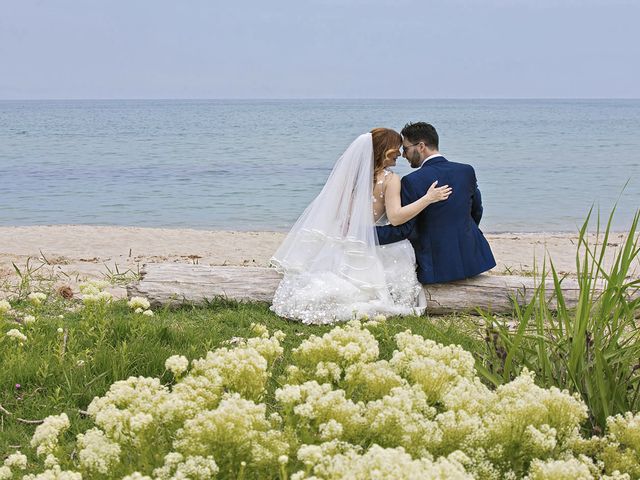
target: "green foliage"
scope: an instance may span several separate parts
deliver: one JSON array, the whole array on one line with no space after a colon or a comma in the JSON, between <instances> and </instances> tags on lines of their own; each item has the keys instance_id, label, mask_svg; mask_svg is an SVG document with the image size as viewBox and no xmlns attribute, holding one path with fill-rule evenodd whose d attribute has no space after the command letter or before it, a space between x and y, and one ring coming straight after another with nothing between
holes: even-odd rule
<instances>
[{"instance_id":1,"label":"green foliage","mask_svg":"<svg viewBox=\"0 0 640 480\"><path fill-rule=\"evenodd\" d=\"M263 402L274 404L274 390L279 387L286 367L291 361L291 351L310 335L321 335L329 330L329 326L309 326L281 319L274 315L266 304L234 302L221 298L211 300L206 307L188 307L156 310L153 318L136 314L122 301L84 305L77 300L65 300L54 292L49 292L46 301L37 306L25 300L29 291L21 291L21 300L11 300L13 310L0 316L0 405L5 411L0 410L0 458L27 447L36 426L16 419L37 420L66 411L71 421L71 428L64 438L69 440L92 423L83 414L94 397L104 395L114 382L133 376L159 377L164 384L173 381L171 373L165 371L164 362L171 355L183 355L190 359L203 357L216 348L233 346L238 338L252 336L252 323L262 323L272 331L281 330L287 335L281 343L286 353L273 364ZM380 342L381 357L390 358L394 348L393 335L407 328L426 337L442 342L482 346L470 333L477 327L469 317L445 317L436 319L409 317L389 320L372 329ZM15 328L29 337L22 347L6 336L6 332ZM30 314L36 319L31 324L24 321Z\"/></svg>"},{"instance_id":2,"label":"green foliage","mask_svg":"<svg viewBox=\"0 0 640 480\"><path fill-rule=\"evenodd\" d=\"M298 470L298 477L343 478L367 470L369 464L386 472L418 477L437 470L446 478L485 478L600 478L628 478L618 472L640 475L640 391L640 349L637 324L640 281L632 278L640 254L637 212L628 235L609 268L604 263L613 212L592 245L586 232L591 213L580 231L576 261L580 290L571 309L554 265L533 274L537 284L530 301L521 307L515 304L512 318L455 316L376 319L337 326L309 326L276 317L265 304L247 304L216 297L203 306L150 311L140 302L115 301L95 283L83 289L84 301L67 300L47 289L46 258L39 267L15 268L20 282L12 287L12 304L0 304L0 460L19 450L30 456L26 473L42 471L43 456L36 457L36 447L56 452L63 468L75 470L79 463L96 479L113 478L108 462L119 462L118 479L133 465L148 475L155 467L161 478L205 472L203 478L284 478ZM40 437L51 440L46 431L58 431L55 444L32 444L35 430L41 427ZM123 283L131 273L114 270L109 280ZM124 408L135 423L116 413ZM578 429L598 435L583 439ZM43 425L31 422L47 418Z\"/></svg>"},{"instance_id":3,"label":"green foliage","mask_svg":"<svg viewBox=\"0 0 640 480\"><path fill-rule=\"evenodd\" d=\"M441 344L405 329L393 335L394 348L390 360L380 359L380 341L370 330L389 334L384 318L364 323L353 321L302 340L287 354L281 344L286 334L253 322L245 327L248 338L233 338L186 365L181 356L173 355L163 364L170 372L142 374L115 381L88 405L84 421L63 405L64 392L58 392L58 413L49 415L36 429L28 446L20 447L30 455L29 469L72 478L150 478L257 478L326 478L368 478L372 462L385 472L385 478L524 478L533 463L572 459L572 446L583 440L576 432L587 414L584 402L565 391L539 388L528 371L492 392L476 376L473 356L458 346ZM118 356L116 363L134 371L138 365L132 360L143 353L127 345L145 330L144 324L158 321L163 315L131 314L122 303L100 305L91 300L75 320ZM267 382L281 358L287 358L287 368L269 402L264 402L274 385ZM35 335L36 320L22 345L10 338L12 355L25 355ZM66 328L58 327L54 334L63 336L56 367L65 370L64 358L69 354ZM623 419L612 426L612 435L633 440L635 433ZM590 467L581 459L577 465L539 464L540 471ZM104 317L115 313L113 328L105 330ZM120 375L119 369L112 369L104 377ZM22 458L11 462L26 464Z\"/></svg>"},{"instance_id":4,"label":"green foliage","mask_svg":"<svg viewBox=\"0 0 640 480\"><path fill-rule=\"evenodd\" d=\"M511 380L525 367L534 372L540 385L567 388L579 394L590 409L590 430L595 433L603 433L608 416L629 411L637 412L640 405L640 347L637 317L640 312L639 280L634 269L637 265L640 251L638 234L639 210L635 215L625 240L609 268L605 268L605 254L609 246L614 209L610 215L604 232L600 231L600 219L598 215L595 244L590 243L587 231L592 211L580 229L576 257L577 278L579 289L574 307L570 307L562 289L564 279L559 276L551 259L549 272L545 267L535 275L537 285L530 301L521 307L514 301L514 314L512 319L498 318L488 313L483 313L488 325L482 372L486 380L497 385Z\"/></svg>"}]
</instances>

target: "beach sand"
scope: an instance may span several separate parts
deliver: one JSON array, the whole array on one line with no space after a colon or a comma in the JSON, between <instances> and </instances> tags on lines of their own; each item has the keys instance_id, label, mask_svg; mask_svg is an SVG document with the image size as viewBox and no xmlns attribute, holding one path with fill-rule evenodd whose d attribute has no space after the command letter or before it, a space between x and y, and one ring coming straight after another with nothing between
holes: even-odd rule
<instances>
[{"instance_id":1,"label":"beach sand","mask_svg":"<svg viewBox=\"0 0 640 480\"><path fill-rule=\"evenodd\" d=\"M12 263L24 273L27 269L27 260L31 269L38 268L35 276L56 279L55 286L70 285L76 292L78 283L88 279L101 279L119 272L120 277L129 277L140 270L145 263L162 262L196 263L204 265L265 266L286 234L278 232L245 232L152 228L72 225L61 226L0 227L0 296L10 295L10 284L15 284L18 278ZM486 234L498 264L490 274L531 274L535 261L540 267L545 256L550 256L559 272L572 275L576 270L575 259L578 234L514 233ZM625 234L617 233L609 238L609 259L625 239ZM123 286L110 290L119 298L127 295Z\"/></svg>"}]
</instances>

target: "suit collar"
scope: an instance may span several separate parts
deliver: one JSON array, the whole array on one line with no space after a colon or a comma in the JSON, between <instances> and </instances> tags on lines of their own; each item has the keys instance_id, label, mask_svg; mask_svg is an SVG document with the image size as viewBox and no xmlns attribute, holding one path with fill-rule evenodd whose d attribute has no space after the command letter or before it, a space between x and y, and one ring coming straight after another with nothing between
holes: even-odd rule
<instances>
[{"instance_id":1,"label":"suit collar","mask_svg":"<svg viewBox=\"0 0 640 480\"><path fill-rule=\"evenodd\" d=\"M428 164L429 165L433 165L437 163L445 162L447 161L445 157L441 154L437 154L430 157L427 157L420 167L421 168Z\"/></svg>"}]
</instances>

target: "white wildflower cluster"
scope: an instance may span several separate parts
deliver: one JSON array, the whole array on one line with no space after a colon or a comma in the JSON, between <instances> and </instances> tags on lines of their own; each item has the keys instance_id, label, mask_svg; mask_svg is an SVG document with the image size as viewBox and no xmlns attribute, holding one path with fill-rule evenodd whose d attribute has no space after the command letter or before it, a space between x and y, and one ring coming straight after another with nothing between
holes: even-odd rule
<instances>
[{"instance_id":1,"label":"white wildflower cluster","mask_svg":"<svg viewBox=\"0 0 640 480\"><path fill-rule=\"evenodd\" d=\"M54 465L49 468L43 472L39 474L35 475L25 475L21 480L82 480L83 478L81 473L72 471L67 471L63 470L59 465Z\"/></svg>"},{"instance_id":2,"label":"white wildflower cluster","mask_svg":"<svg viewBox=\"0 0 640 480\"><path fill-rule=\"evenodd\" d=\"M30 324L35 323L36 319L36 317L32 315L25 315L23 318L23 323L26 325Z\"/></svg>"},{"instance_id":3,"label":"white wildflower cluster","mask_svg":"<svg viewBox=\"0 0 640 480\"><path fill-rule=\"evenodd\" d=\"M134 473L125 476L122 480L155 480L150 477L142 474L139 472L134 472Z\"/></svg>"},{"instance_id":4,"label":"white wildflower cluster","mask_svg":"<svg viewBox=\"0 0 640 480\"><path fill-rule=\"evenodd\" d=\"M30 443L33 448L35 448L38 456L54 455L57 448L60 434L70 427L70 423L66 413L59 414L61 415L47 417L36 429Z\"/></svg>"},{"instance_id":5,"label":"white wildflower cluster","mask_svg":"<svg viewBox=\"0 0 640 480\"><path fill-rule=\"evenodd\" d=\"M613 471L610 475L602 475L599 480L632 480L632 477L627 473L620 473L622 472L615 470L617 471Z\"/></svg>"},{"instance_id":6,"label":"white wildflower cluster","mask_svg":"<svg viewBox=\"0 0 640 480\"><path fill-rule=\"evenodd\" d=\"M401 387L394 388L382 398L368 403L365 415L369 435L380 445L390 447L400 446L416 457L428 456L430 447L438 444L442 439L443 434L437 423L433 420L436 415L436 409L428 404L427 397L419 386Z\"/></svg>"},{"instance_id":7,"label":"white wildflower cluster","mask_svg":"<svg viewBox=\"0 0 640 480\"><path fill-rule=\"evenodd\" d=\"M151 306L149 300L143 297L133 296L126 304L137 314L142 314L146 316L153 316L154 314L150 307Z\"/></svg>"},{"instance_id":8,"label":"white wildflower cluster","mask_svg":"<svg viewBox=\"0 0 640 480\"><path fill-rule=\"evenodd\" d=\"M173 387L171 392L165 403L159 407L158 413L164 418L166 422L182 422L186 419L195 417L199 412L215 408L218 404L224 388L222 377L213 369L205 371L191 371L180 379Z\"/></svg>"},{"instance_id":9,"label":"white wildflower cluster","mask_svg":"<svg viewBox=\"0 0 640 480\"><path fill-rule=\"evenodd\" d=\"M268 328L264 325L263 324L251 323L250 328L253 333L260 337L268 337L269 335Z\"/></svg>"},{"instance_id":10,"label":"white wildflower cluster","mask_svg":"<svg viewBox=\"0 0 640 480\"><path fill-rule=\"evenodd\" d=\"M396 448L383 448L375 444L363 454L356 448L345 449L340 452L332 453L336 444L324 444L319 446L309 446L301 448L298 452L298 458L310 467L310 473L300 472L293 474L291 480L313 479L318 480L365 479L388 480L416 479L441 480L473 480L474 476L467 472L463 463L466 459L465 455L457 452L447 458L441 457L436 461L426 458L414 459L400 447Z\"/></svg>"},{"instance_id":11,"label":"white wildflower cluster","mask_svg":"<svg viewBox=\"0 0 640 480\"><path fill-rule=\"evenodd\" d=\"M349 366L346 370L345 381L350 387L356 395L365 400L374 400L379 399L390 393L393 388L408 384L390 365L388 361L380 360L381 361L366 363L360 363Z\"/></svg>"},{"instance_id":12,"label":"white wildflower cluster","mask_svg":"<svg viewBox=\"0 0 640 480\"><path fill-rule=\"evenodd\" d=\"M89 414L110 439L116 442L137 446L146 441L150 441L154 430L157 426L159 421L159 415L169 394L168 389L160 383L159 378L131 377L126 380L115 382L104 397L95 397L87 409Z\"/></svg>"},{"instance_id":13,"label":"white wildflower cluster","mask_svg":"<svg viewBox=\"0 0 640 480\"><path fill-rule=\"evenodd\" d=\"M337 364L333 362L326 362L320 361L316 366L315 373L315 377L319 380L325 380L331 382L339 382L342 377L343 372L341 367Z\"/></svg>"},{"instance_id":14,"label":"white wildflower cluster","mask_svg":"<svg viewBox=\"0 0 640 480\"><path fill-rule=\"evenodd\" d=\"M636 454L640 455L640 413L633 414L628 412L624 415L616 415L607 419L607 428L610 440L616 443L623 444L628 448L632 449Z\"/></svg>"},{"instance_id":15,"label":"white wildflower cluster","mask_svg":"<svg viewBox=\"0 0 640 480\"><path fill-rule=\"evenodd\" d=\"M179 453L173 452L165 456L165 461L163 467L155 469L153 473L156 480L190 479L195 480L208 480L214 478L220 470L212 456L202 457L204 456L189 456L185 457Z\"/></svg>"},{"instance_id":16,"label":"white wildflower cluster","mask_svg":"<svg viewBox=\"0 0 640 480\"><path fill-rule=\"evenodd\" d=\"M273 429L271 424L266 418L266 406L241 398L238 393L225 394L217 408L199 413L192 419L185 421L184 426L177 431L173 448L185 455L207 455L213 452L217 461L228 464L236 459L241 458L257 466L277 465L277 459L288 452L289 446L285 439L283 432Z\"/></svg>"},{"instance_id":17,"label":"white wildflower cluster","mask_svg":"<svg viewBox=\"0 0 640 480\"><path fill-rule=\"evenodd\" d=\"M544 461L536 459L532 462L529 475L525 476L525 480L593 480L601 477L597 474L597 470L591 459L582 456L579 458L570 458L566 460L550 460Z\"/></svg>"},{"instance_id":18,"label":"white wildflower cluster","mask_svg":"<svg viewBox=\"0 0 640 480\"><path fill-rule=\"evenodd\" d=\"M102 291L110 285L109 282L101 280L90 280L79 285L79 289L82 294L95 294Z\"/></svg>"},{"instance_id":19,"label":"white wildflower cluster","mask_svg":"<svg viewBox=\"0 0 640 480\"><path fill-rule=\"evenodd\" d=\"M395 336L398 347L389 364L399 373L413 384L420 384L431 401L436 402L441 401L447 391L463 379L472 379L475 374L474 366L475 362L472 355L461 348L456 346L443 346L431 340L425 339L418 335L413 335L409 330Z\"/></svg>"},{"instance_id":20,"label":"white wildflower cluster","mask_svg":"<svg viewBox=\"0 0 640 480\"><path fill-rule=\"evenodd\" d=\"M632 478L640 478L640 413L627 412L626 414L609 417L607 421L606 435L602 437L593 437L589 440L576 442L575 450L591 454L595 453L595 459L605 464L605 471L611 476L625 472Z\"/></svg>"},{"instance_id":21,"label":"white wildflower cluster","mask_svg":"<svg viewBox=\"0 0 640 480\"><path fill-rule=\"evenodd\" d=\"M27 469L28 459L25 455L18 451L10 455L5 459L4 464L5 467L13 468L17 468L23 470Z\"/></svg>"},{"instance_id":22,"label":"white wildflower cluster","mask_svg":"<svg viewBox=\"0 0 640 480\"><path fill-rule=\"evenodd\" d=\"M377 314L379 315L375 315L372 319L368 320L363 323L363 326L367 328L374 327L378 327L378 326L386 321L386 316L381 314Z\"/></svg>"},{"instance_id":23,"label":"white wildflower cluster","mask_svg":"<svg viewBox=\"0 0 640 480\"><path fill-rule=\"evenodd\" d=\"M286 336L281 330L276 330L271 337L248 338L245 344L247 348L253 349L266 359L269 366L271 366L275 360L283 354L284 350L280 344Z\"/></svg>"},{"instance_id":24,"label":"white wildflower cluster","mask_svg":"<svg viewBox=\"0 0 640 480\"><path fill-rule=\"evenodd\" d=\"M480 440L494 446L494 451L488 450L489 457L497 461L505 460L513 457L514 451L526 450L522 453L531 459L550 454L554 451L563 451L567 450L580 425L587 417L587 406L576 396L572 396L566 391L561 391L556 388L546 389L539 387L535 384L533 374L525 370L522 374L513 381L498 388L488 409L482 416L485 427Z\"/></svg>"},{"instance_id":25,"label":"white wildflower cluster","mask_svg":"<svg viewBox=\"0 0 640 480\"><path fill-rule=\"evenodd\" d=\"M106 474L110 471L111 467L118 463L121 451L121 448L119 444L108 439L102 430L94 428L82 434L77 435L77 444L79 451L78 455L81 466L87 471L97 473Z\"/></svg>"},{"instance_id":26,"label":"white wildflower cluster","mask_svg":"<svg viewBox=\"0 0 640 480\"><path fill-rule=\"evenodd\" d=\"M82 300L85 305L88 306L110 303L113 298L112 294L104 290L106 288L110 285L107 281L93 280L79 285L79 289L82 294Z\"/></svg>"},{"instance_id":27,"label":"white wildflower cluster","mask_svg":"<svg viewBox=\"0 0 640 480\"><path fill-rule=\"evenodd\" d=\"M253 348L237 347L233 349L221 348L213 352L209 352L204 359L192 361L192 369L194 374L213 370L222 380L225 387L231 391L240 393L243 397L257 399L263 394L268 377L268 361Z\"/></svg>"},{"instance_id":28,"label":"white wildflower cluster","mask_svg":"<svg viewBox=\"0 0 640 480\"><path fill-rule=\"evenodd\" d=\"M335 370L335 364L342 372L351 365L370 362L377 359L379 352L378 343L373 335L367 330L362 328L361 321L354 320L343 326L336 327L321 337L313 335L303 341L299 347L293 350L292 356L297 369L290 371L289 381L293 383L301 383L307 380L316 379L317 366L322 363L328 368Z\"/></svg>"},{"instance_id":29,"label":"white wildflower cluster","mask_svg":"<svg viewBox=\"0 0 640 480\"><path fill-rule=\"evenodd\" d=\"M10 455L5 459L3 464L0 468L0 480L7 480L13 478L13 473L12 469L26 470L28 461L26 456L19 452L17 452Z\"/></svg>"},{"instance_id":30,"label":"white wildflower cluster","mask_svg":"<svg viewBox=\"0 0 640 480\"><path fill-rule=\"evenodd\" d=\"M46 300L47 296L45 293L41 292L32 292L27 296L27 300L33 305L35 306L39 306Z\"/></svg>"},{"instance_id":31,"label":"white wildflower cluster","mask_svg":"<svg viewBox=\"0 0 640 480\"><path fill-rule=\"evenodd\" d=\"M275 332L274 336L266 338L256 337L240 342L234 349L220 348L207 354L204 359L192 361L192 374L196 376L212 371L221 378L225 388L231 391L240 393L244 398L257 399L263 396L269 374L269 366L283 351Z\"/></svg>"},{"instance_id":32,"label":"white wildflower cluster","mask_svg":"<svg viewBox=\"0 0 640 480\"><path fill-rule=\"evenodd\" d=\"M116 471L129 480L149 480L231 478L272 478L275 472L291 480L352 478L357 479L542 479L595 478L623 480L640 477L640 413L609 418L606 436L583 439L579 429L588 416L582 399L556 388L544 389L535 384L533 374L525 370L514 380L492 391L477 378L472 357L459 346L444 346L406 331L395 336L397 347L388 360L379 359L379 345L367 326L356 320L332 330L320 337L312 336L292 352L294 363L272 397L266 384L282 351L283 332L270 333L264 325L251 325L255 337L237 340L232 347L219 348L192 362L177 354L167 359L164 366L174 374L175 384L167 387L154 378L134 377L114 383L103 397L95 398L87 409L96 426L77 436L76 459L69 460L79 471L62 471L55 456L59 434L69 426L66 416L50 417L37 429L31 444L41 456L47 456L44 472L27 480L55 478L96 478ZM6 464L0 475L12 474Z\"/></svg>"},{"instance_id":33,"label":"white wildflower cluster","mask_svg":"<svg viewBox=\"0 0 640 480\"><path fill-rule=\"evenodd\" d=\"M143 297L133 296L127 303L130 308L134 310L138 309L139 308L143 310L149 309L150 307L150 302L145 298Z\"/></svg>"},{"instance_id":34,"label":"white wildflower cluster","mask_svg":"<svg viewBox=\"0 0 640 480\"><path fill-rule=\"evenodd\" d=\"M13 340L18 342L23 343L27 341L27 337L20 330L13 328L15 329L10 329L6 334L6 336Z\"/></svg>"},{"instance_id":35,"label":"white wildflower cluster","mask_svg":"<svg viewBox=\"0 0 640 480\"><path fill-rule=\"evenodd\" d=\"M361 402L356 403L346 397L345 391L338 389L334 390L330 383L320 384L314 380L306 382L301 385L288 385L275 391L276 398L283 407L293 425L300 431L309 431L321 437L328 435L327 428L331 432L339 432L340 436L354 441L363 435L366 429L366 423L364 415L365 404Z\"/></svg>"},{"instance_id":36,"label":"white wildflower cluster","mask_svg":"<svg viewBox=\"0 0 640 480\"><path fill-rule=\"evenodd\" d=\"M11 311L12 309L11 304L6 300L0 300L0 315L3 315Z\"/></svg>"},{"instance_id":37,"label":"white wildflower cluster","mask_svg":"<svg viewBox=\"0 0 640 480\"><path fill-rule=\"evenodd\" d=\"M184 373L188 369L189 363L188 359L184 356L178 355L174 355L165 360L165 367L167 370L172 372L175 377L178 377Z\"/></svg>"},{"instance_id":38,"label":"white wildflower cluster","mask_svg":"<svg viewBox=\"0 0 640 480\"><path fill-rule=\"evenodd\" d=\"M244 347L253 349L266 359L269 365L272 365L276 358L280 357L283 353L283 349L280 344L286 337L286 334L280 330L277 330L270 336L268 329L265 325L261 324L251 323L250 330L258 336L246 339L240 338L234 338L233 343L238 347Z\"/></svg>"}]
</instances>

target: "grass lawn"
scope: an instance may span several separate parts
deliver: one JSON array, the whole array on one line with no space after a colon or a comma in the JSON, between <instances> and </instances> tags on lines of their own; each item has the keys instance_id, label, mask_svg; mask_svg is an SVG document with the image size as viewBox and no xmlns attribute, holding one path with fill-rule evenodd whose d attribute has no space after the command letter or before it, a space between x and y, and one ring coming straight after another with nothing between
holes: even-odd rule
<instances>
[{"instance_id":1,"label":"grass lawn","mask_svg":"<svg viewBox=\"0 0 640 480\"><path fill-rule=\"evenodd\" d=\"M287 335L283 343L285 354L276 366L268 388L269 397L279 385L279 375L287 364L292 349L310 335L323 335L331 326L309 326L279 318L269 310L268 305L256 303L248 304L219 299L204 307L186 307L176 310L157 310L152 317L134 313L123 300L107 306L77 309L80 304L52 296L42 305L36 307L25 301L14 306L18 316L5 314L1 321L3 335L0 339L0 405L6 410L0 414L0 458L20 449L26 451L36 426L16 419L37 420L66 411L73 426L66 436L71 441L78 432L85 431L92 422L81 414L95 396L103 396L113 382L133 376L160 377L166 385L174 379L165 369L164 361L174 354L185 355L189 360L204 357L208 351L234 344L234 338L252 336L251 323L263 323L270 331L281 330ZM391 318L372 331L380 344L380 358L389 359L395 347L394 334L408 329L415 333L444 344L458 344L471 352L485 350L482 331L478 326L479 318L466 316ZM22 346L4 334L17 326L28 337ZM24 324L24 315L34 315L35 321Z\"/></svg>"}]
</instances>

